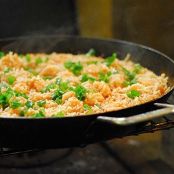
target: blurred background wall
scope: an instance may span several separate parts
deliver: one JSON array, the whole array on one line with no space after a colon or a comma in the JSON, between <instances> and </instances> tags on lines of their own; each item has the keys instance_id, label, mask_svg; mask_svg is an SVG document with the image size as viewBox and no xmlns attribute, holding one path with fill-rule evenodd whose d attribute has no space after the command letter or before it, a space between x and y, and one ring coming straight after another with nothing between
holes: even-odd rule
<instances>
[{"instance_id":1,"label":"blurred background wall","mask_svg":"<svg viewBox=\"0 0 174 174\"><path fill-rule=\"evenodd\" d=\"M98 37L114 38L126 40L143 44L150 46L168 54L169 56L174 57L174 53L173 44L171 44L174 39L174 12L173 14L174 6L174 0L111 0L96 0L92 1L84 0L77 0L77 10L79 18L79 24L80 32L83 36Z\"/></svg>"}]
</instances>

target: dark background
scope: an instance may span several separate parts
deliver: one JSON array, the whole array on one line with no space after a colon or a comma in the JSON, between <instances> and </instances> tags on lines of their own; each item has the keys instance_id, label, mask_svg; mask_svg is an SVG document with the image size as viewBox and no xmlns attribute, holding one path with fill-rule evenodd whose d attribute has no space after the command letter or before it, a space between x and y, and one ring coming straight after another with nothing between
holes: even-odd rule
<instances>
[{"instance_id":1,"label":"dark background","mask_svg":"<svg viewBox=\"0 0 174 174\"><path fill-rule=\"evenodd\" d=\"M1 0L0 3L0 38L14 37L24 35L28 35L49 34L77 34L76 15L75 4L73 0Z\"/></svg>"}]
</instances>

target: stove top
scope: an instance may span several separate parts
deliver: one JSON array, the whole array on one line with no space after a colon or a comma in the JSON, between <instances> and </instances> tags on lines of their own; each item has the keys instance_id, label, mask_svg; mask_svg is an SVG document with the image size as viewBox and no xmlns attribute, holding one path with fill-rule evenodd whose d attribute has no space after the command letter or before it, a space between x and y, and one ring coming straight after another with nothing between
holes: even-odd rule
<instances>
[{"instance_id":1,"label":"stove top","mask_svg":"<svg viewBox=\"0 0 174 174\"><path fill-rule=\"evenodd\" d=\"M65 149L53 150L42 151L36 152L31 152L24 154L8 156L1 157L0 162L0 173L5 174L70 174L78 174L76 173L85 174L125 174L145 174L149 173L154 174L163 174L165 173L170 174L174 174L174 169L165 163L160 157L160 145L159 141L160 133L149 134L143 137L135 137L119 139L113 140L107 143L102 143L98 144L90 145L84 148Z\"/></svg>"}]
</instances>

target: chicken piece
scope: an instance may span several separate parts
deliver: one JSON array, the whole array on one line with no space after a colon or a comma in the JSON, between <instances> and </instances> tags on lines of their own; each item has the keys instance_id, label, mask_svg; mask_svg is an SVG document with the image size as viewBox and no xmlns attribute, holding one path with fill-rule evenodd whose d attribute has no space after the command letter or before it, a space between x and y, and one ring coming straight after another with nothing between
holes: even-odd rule
<instances>
[{"instance_id":1,"label":"chicken piece","mask_svg":"<svg viewBox=\"0 0 174 174\"><path fill-rule=\"evenodd\" d=\"M21 68L22 66L22 62L18 56L17 55L17 54L10 53L8 54L1 59L0 62L1 67L9 67L14 68L12 67L17 68Z\"/></svg>"},{"instance_id":2,"label":"chicken piece","mask_svg":"<svg viewBox=\"0 0 174 174\"><path fill-rule=\"evenodd\" d=\"M29 89L29 88L26 82L19 82L14 85L14 90L16 90L18 92L24 93L28 93Z\"/></svg>"},{"instance_id":3,"label":"chicken piece","mask_svg":"<svg viewBox=\"0 0 174 174\"><path fill-rule=\"evenodd\" d=\"M104 97L109 97L107 96L111 95L111 91L109 86L107 86L109 85L103 82L95 81L93 84L93 88L97 91L101 93L103 96Z\"/></svg>"},{"instance_id":4,"label":"chicken piece","mask_svg":"<svg viewBox=\"0 0 174 174\"><path fill-rule=\"evenodd\" d=\"M42 76L52 76L52 77L56 76L59 71L58 67L55 65L49 65L45 67L39 74Z\"/></svg>"},{"instance_id":5,"label":"chicken piece","mask_svg":"<svg viewBox=\"0 0 174 174\"><path fill-rule=\"evenodd\" d=\"M63 93L62 100L64 103L65 101L66 100L72 97L75 97L75 93L73 91L70 91L66 92L64 95Z\"/></svg>"},{"instance_id":6,"label":"chicken piece","mask_svg":"<svg viewBox=\"0 0 174 174\"><path fill-rule=\"evenodd\" d=\"M99 93L89 93L86 97L86 98L84 102L87 104L92 106L96 104L100 103L104 101L104 97Z\"/></svg>"},{"instance_id":7,"label":"chicken piece","mask_svg":"<svg viewBox=\"0 0 174 174\"><path fill-rule=\"evenodd\" d=\"M49 93L42 93L44 94L36 92L32 92L32 94L30 94L30 100L34 101L35 102L41 100L50 100L51 98L51 94Z\"/></svg>"},{"instance_id":8,"label":"chicken piece","mask_svg":"<svg viewBox=\"0 0 174 174\"><path fill-rule=\"evenodd\" d=\"M29 82L28 80L28 85L30 89L35 89L36 91L40 91L44 88L45 84L45 81L42 79L38 78L35 78L31 79Z\"/></svg>"},{"instance_id":9,"label":"chicken piece","mask_svg":"<svg viewBox=\"0 0 174 174\"><path fill-rule=\"evenodd\" d=\"M78 100L76 97L71 97L67 100L66 100L64 105L66 106L66 111L67 113L76 112L82 112L83 110L83 102Z\"/></svg>"}]
</instances>

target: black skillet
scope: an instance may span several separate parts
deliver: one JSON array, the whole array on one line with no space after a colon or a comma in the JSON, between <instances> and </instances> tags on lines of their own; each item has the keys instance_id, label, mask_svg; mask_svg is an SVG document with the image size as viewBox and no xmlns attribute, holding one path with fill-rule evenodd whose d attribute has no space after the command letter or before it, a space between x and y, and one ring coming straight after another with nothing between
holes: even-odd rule
<instances>
[{"instance_id":1,"label":"black skillet","mask_svg":"<svg viewBox=\"0 0 174 174\"><path fill-rule=\"evenodd\" d=\"M119 58L124 58L128 52L130 53L133 61L137 62L153 71L157 74L165 73L169 78L169 85L171 89L166 95L154 101L149 102L145 104L118 111L92 115L84 116L57 118L32 119L18 118L0 118L0 147L21 148L59 148L77 146L82 146L87 144L110 139L116 137L122 137L128 135L130 132L135 130L142 126L142 124L135 124L127 126L120 126L107 123L96 119L98 116L119 117L129 117L132 115L138 114L156 109L156 107L152 104L155 102L166 102L171 93L172 93L174 81L174 62L165 55L153 49L138 44L117 40L111 40L93 39L68 36L38 36L36 37L28 37L24 38L0 40L0 49L6 52L11 51L20 53L37 52L42 52L49 53L54 52L77 53L86 53L90 48L94 48L97 52L98 55L108 56L115 52L117 53Z\"/></svg>"}]
</instances>

